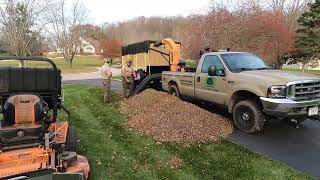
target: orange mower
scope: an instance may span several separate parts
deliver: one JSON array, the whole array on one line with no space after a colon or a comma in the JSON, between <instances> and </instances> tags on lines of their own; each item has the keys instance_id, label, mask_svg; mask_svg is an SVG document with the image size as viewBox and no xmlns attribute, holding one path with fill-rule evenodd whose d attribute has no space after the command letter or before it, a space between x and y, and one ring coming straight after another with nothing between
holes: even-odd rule
<instances>
[{"instance_id":1,"label":"orange mower","mask_svg":"<svg viewBox=\"0 0 320 180\"><path fill-rule=\"evenodd\" d=\"M78 142L75 130L71 127L69 111L64 107L63 103L64 99L61 72L57 67L54 62L46 58L16 57L0 57L0 61L6 60L11 61L15 60L20 61L37 61L46 62L50 64L53 68L0 67L0 111L3 115L3 121L0 120L0 179L54 179L83 180L88 179L90 169L89 164L86 158L77 154L77 144ZM58 112L65 111L68 116L66 121L57 120Z\"/></svg>"}]
</instances>

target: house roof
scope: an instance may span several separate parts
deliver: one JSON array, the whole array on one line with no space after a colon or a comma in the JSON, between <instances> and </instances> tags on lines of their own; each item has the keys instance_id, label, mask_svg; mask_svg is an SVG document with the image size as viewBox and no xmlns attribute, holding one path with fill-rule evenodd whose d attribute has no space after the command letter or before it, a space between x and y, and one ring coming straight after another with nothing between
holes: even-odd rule
<instances>
[{"instance_id":1,"label":"house roof","mask_svg":"<svg viewBox=\"0 0 320 180\"><path fill-rule=\"evenodd\" d=\"M95 48L97 49L100 45L99 41L92 38L82 38L83 40L91 45Z\"/></svg>"}]
</instances>

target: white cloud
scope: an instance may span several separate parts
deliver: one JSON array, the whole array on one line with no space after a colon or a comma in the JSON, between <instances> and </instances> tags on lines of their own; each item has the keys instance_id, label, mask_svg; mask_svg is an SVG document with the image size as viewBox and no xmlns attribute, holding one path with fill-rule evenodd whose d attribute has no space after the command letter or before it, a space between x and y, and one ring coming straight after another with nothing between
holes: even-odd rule
<instances>
[{"instance_id":1,"label":"white cloud","mask_svg":"<svg viewBox=\"0 0 320 180\"><path fill-rule=\"evenodd\" d=\"M200 13L204 12L209 5L210 0L83 0L84 4L88 7L89 15L88 20L96 24L101 24L106 22L110 23L115 22L131 19L135 17L142 16L148 17L153 16L172 16L181 15L185 16L194 13Z\"/></svg>"}]
</instances>

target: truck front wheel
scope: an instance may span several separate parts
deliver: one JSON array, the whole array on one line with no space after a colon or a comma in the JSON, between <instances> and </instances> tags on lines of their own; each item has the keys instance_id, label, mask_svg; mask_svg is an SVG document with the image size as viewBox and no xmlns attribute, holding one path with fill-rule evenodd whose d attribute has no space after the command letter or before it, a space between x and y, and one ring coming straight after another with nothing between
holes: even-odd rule
<instances>
[{"instance_id":1,"label":"truck front wheel","mask_svg":"<svg viewBox=\"0 0 320 180\"><path fill-rule=\"evenodd\" d=\"M258 105L254 100L245 100L237 103L234 108L233 113L233 117L236 127L242 131L251 134L260 131L262 131L264 124L264 116L261 109Z\"/></svg>"},{"instance_id":2,"label":"truck front wheel","mask_svg":"<svg viewBox=\"0 0 320 180\"><path fill-rule=\"evenodd\" d=\"M171 85L169 89L169 94L175 96L180 99L181 99L181 95L179 90L177 86L175 85Z\"/></svg>"}]
</instances>

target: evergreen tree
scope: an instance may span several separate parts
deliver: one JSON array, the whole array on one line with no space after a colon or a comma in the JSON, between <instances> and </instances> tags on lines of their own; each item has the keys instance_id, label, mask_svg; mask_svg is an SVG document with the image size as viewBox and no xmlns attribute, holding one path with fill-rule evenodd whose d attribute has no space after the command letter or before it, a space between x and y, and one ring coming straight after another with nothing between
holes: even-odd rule
<instances>
[{"instance_id":1,"label":"evergreen tree","mask_svg":"<svg viewBox=\"0 0 320 180\"><path fill-rule=\"evenodd\" d=\"M297 35L295 44L296 48L296 52L295 55L296 57L304 59L302 63L306 64L308 62L313 58L319 58L320 54L320 0L316 0L314 3L310 4L308 10L304 13L301 16L298 20L298 24Z\"/></svg>"}]
</instances>

